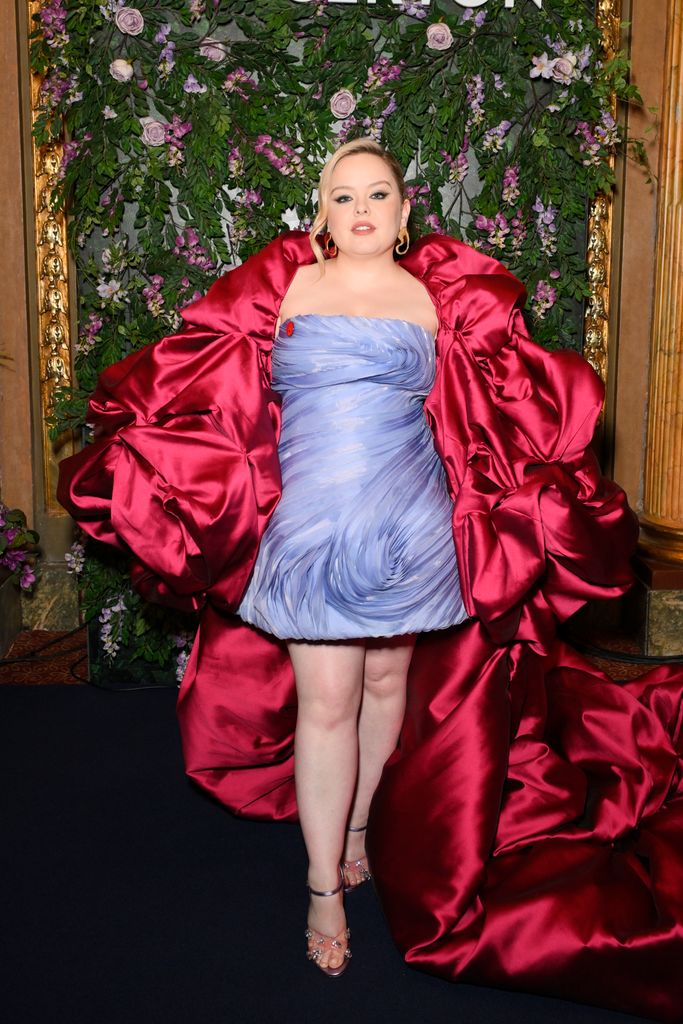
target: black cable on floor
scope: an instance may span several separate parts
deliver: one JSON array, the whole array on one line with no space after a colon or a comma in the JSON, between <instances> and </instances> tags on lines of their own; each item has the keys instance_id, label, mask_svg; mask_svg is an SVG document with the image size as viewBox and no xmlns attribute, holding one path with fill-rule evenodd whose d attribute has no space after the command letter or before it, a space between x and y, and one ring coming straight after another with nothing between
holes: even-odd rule
<instances>
[{"instance_id":1,"label":"black cable on floor","mask_svg":"<svg viewBox=\"0 0 683 1024\"><path fill-rule=\"evenodd\" d=\"M38 657L50 647L58 644L84 630L95 617L93 617L77 627L47 641L34 650L20 657L9 659L0 659L0 667L13 664L28 663L35 661L50 661L52 656L45 658ZM77 647L58 652L60 658L63 654L78 652L82 647Z\"/></svg>"}]
</instances>

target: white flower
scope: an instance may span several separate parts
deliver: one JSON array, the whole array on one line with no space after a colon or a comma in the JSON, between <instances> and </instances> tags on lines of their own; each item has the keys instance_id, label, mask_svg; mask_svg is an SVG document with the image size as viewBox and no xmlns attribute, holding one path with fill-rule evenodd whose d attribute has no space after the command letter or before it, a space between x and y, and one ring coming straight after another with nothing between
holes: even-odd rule
<instances>
[{"instance_id":1,"label":"white flower","mask_svg":"<svg viewBox=\"0 0 683 1024\"><path fill-rule=\"evenodd\" d=\"M114 19L116 26L122 33L136 36L142 33L144 29L144 19L140 11L135 8L124 6L117 11Z\"/></svg>"},{"instance_id":2,"label":"white flower","mask_svg":"<svg viewBox=\"0 0 683 1024\"><path fill-rule=\"evenodd\" d=\"M429 24L426 31L427 39L427 46L432 49L439 50L443 50L447 49L452 45L453 37L450 28L443 22Z\"/></svg>"},{"instance_id":3,"label":"white flower","mask_svg":"<svg viewBox=\"0 0 683 1024\"><path fill-rule=\"evenodd\" d=\"M133 66L129 61L119 58L110 63L109 70L112 77L119 82L125 82L129 81L133 78L134 72Z\"/></svg>"},{"instance_id":4,"label":"white flower","mask_svg":"<svg viewBox=\"0 0 683 1024\"><path fill-rule=\"evenodd\" d=\"M101 298L105 300L120 300L123 296L121 283L118 279L112 278L108 281L100 277L99 282L97 287L97 291Z\"/></svg>"},{"instance_id":5,"label":"white flower","mask_svg":"<svg viewBox=\"0 0 683 1024\"><path fill-rule=\"evenodd\" d=\"M162 122L151 117L144 117L139 119L143 129L141 138L144 143L149 146L160 146L164 144L166 140L166 125Z\"/></svg>"},{"instance_id":6,"label":"white flower","mask_svg":"<svg viewBox=\"0 0 683 1024\"><path fill-rule=\"evenodd\" d=\"M116 111L108 105L105 105L102 112L105 119L115 119L119 116Z\"/></svg>"},{"instance_id":7,"label":"white flower","mask_svg":"<svg viewBox=\"0 0 683 1024\"><path fill-rule=\"evenodd\" d=\"M340 89L331 97L330 104L330 110L337 119L343 119L347 117L352 113L356 106L356 100L352 93L347 89Z\"/></svg>"},{"instance_id":8,"label":"white flower","mask_svg":"<svg viewBox=\"0 0 683 1024\"><path fill-rule=\"evenodd\" d=\"M556 58L552 63L552 79L566 85L570 84L573 79L580 77L580 73L577 69L577 56L569 52Z\"/></svg>"},{"instance_id":9,"label":"white flower","mask_svg":"<svg viewBox=\"0 0 683 1024\"><path fill-rule=\"evenodd\" d=\"M70 574L80 575L85 565L85 550L82 544L76 541L72 545L70 551L64 555L64 559L67 564L67 573Z\"/></svg>"},{"instance_id":10,"label":"white flower","mask_svg":"<svg viewBox=\"0 0 683 1024\"><path fill-rule=\"evenodd\" d=\"M540 76L546 79L552 78L553 67L555 62L554 58L550 61L546 51L539 57L532 57L532 62L534 66L530 72L530 77L535 78Z\"/></svg>"},{"instance_id":11,"label":"white flower","mask_svg":"<svg viewBox=\"0 0 683 1024\"><path fill-rule=\"evenodd\" d=\"M218 62L222 61L227 55L227 47L225 43L219 40L214 39L210 37L206 37L199 49L200 55L210 60Z\"/></svg>"}]
</instances>

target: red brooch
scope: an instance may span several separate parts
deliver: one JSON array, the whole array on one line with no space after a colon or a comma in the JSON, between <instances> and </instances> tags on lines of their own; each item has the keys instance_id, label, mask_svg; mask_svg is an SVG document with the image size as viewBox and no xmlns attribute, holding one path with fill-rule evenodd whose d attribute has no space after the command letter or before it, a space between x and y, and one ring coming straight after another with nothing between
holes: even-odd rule
<instances>
[{"instance_id":1,"label":"red brooch","mask_svg":"<svg viewBox=\"0 0 683 1024\"><path fill-rule=\"evenodd\" d=\"M285 330L287 335L290 336L293 334L294 330L294 324L292 320L289 320L285 326Z\"/></svg>"}]
</instances>

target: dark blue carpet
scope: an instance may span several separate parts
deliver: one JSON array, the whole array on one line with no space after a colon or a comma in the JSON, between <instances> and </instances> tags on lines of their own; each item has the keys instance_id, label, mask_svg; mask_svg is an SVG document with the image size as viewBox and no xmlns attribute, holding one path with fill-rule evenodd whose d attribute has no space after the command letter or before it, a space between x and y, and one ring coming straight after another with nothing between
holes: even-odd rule
<instances>
[{"instance_id":1,"label":"dark blue carpet","mask_svg":"<svg viewBox=\"0 0 683 1024\"><path fill-rule=\"evenodd\" d=\"M354 956L343 979L327 979L305 959L305 854L297 826L237 820L196 790L184 777L174 713L175 691L166 689L116 694L84 686L1 686L0 693L1 823L0 1016L4 1024L261 1024L383 1024L395 1021L479 1024L625 1024L643 1020L562 1001L450 983L406 968L394 946L370 885L347 900Z\"/></svg>"}]
</instances>

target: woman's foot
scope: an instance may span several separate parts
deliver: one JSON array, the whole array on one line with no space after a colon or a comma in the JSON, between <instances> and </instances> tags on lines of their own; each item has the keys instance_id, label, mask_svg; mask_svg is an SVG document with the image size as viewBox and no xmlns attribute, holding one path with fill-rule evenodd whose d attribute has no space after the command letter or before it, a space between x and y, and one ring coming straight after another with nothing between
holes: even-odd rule
<instances>
[{"instance_id":1,"label":"woman's foot","mask_svg":"<svg viewBox=\"0 0 683 1024\"><path fill-rule=\"evenodd\" d=\"M337 976L343 972L351 955L349 944L350 932L347 927L343 904L343 879L340 872L340 879L337 885L329 890L315 884L319 881L314 875L309 874L308 886L310 895L306 934L308 958L312 960L328 975Z\"/></svg>"},{"instance_id":2,"label":"woman's foot","mask_svg":"<svg viewBox=\"0 0 683 1024\"><path fill-rule=\"evenodd\" d=\"M344 891L348 893L364 882L372 879L365 850L365 831L368 826L348 826L347 835L343 856L342 867L344 878Z\"/></svg>"}]
</instances>

